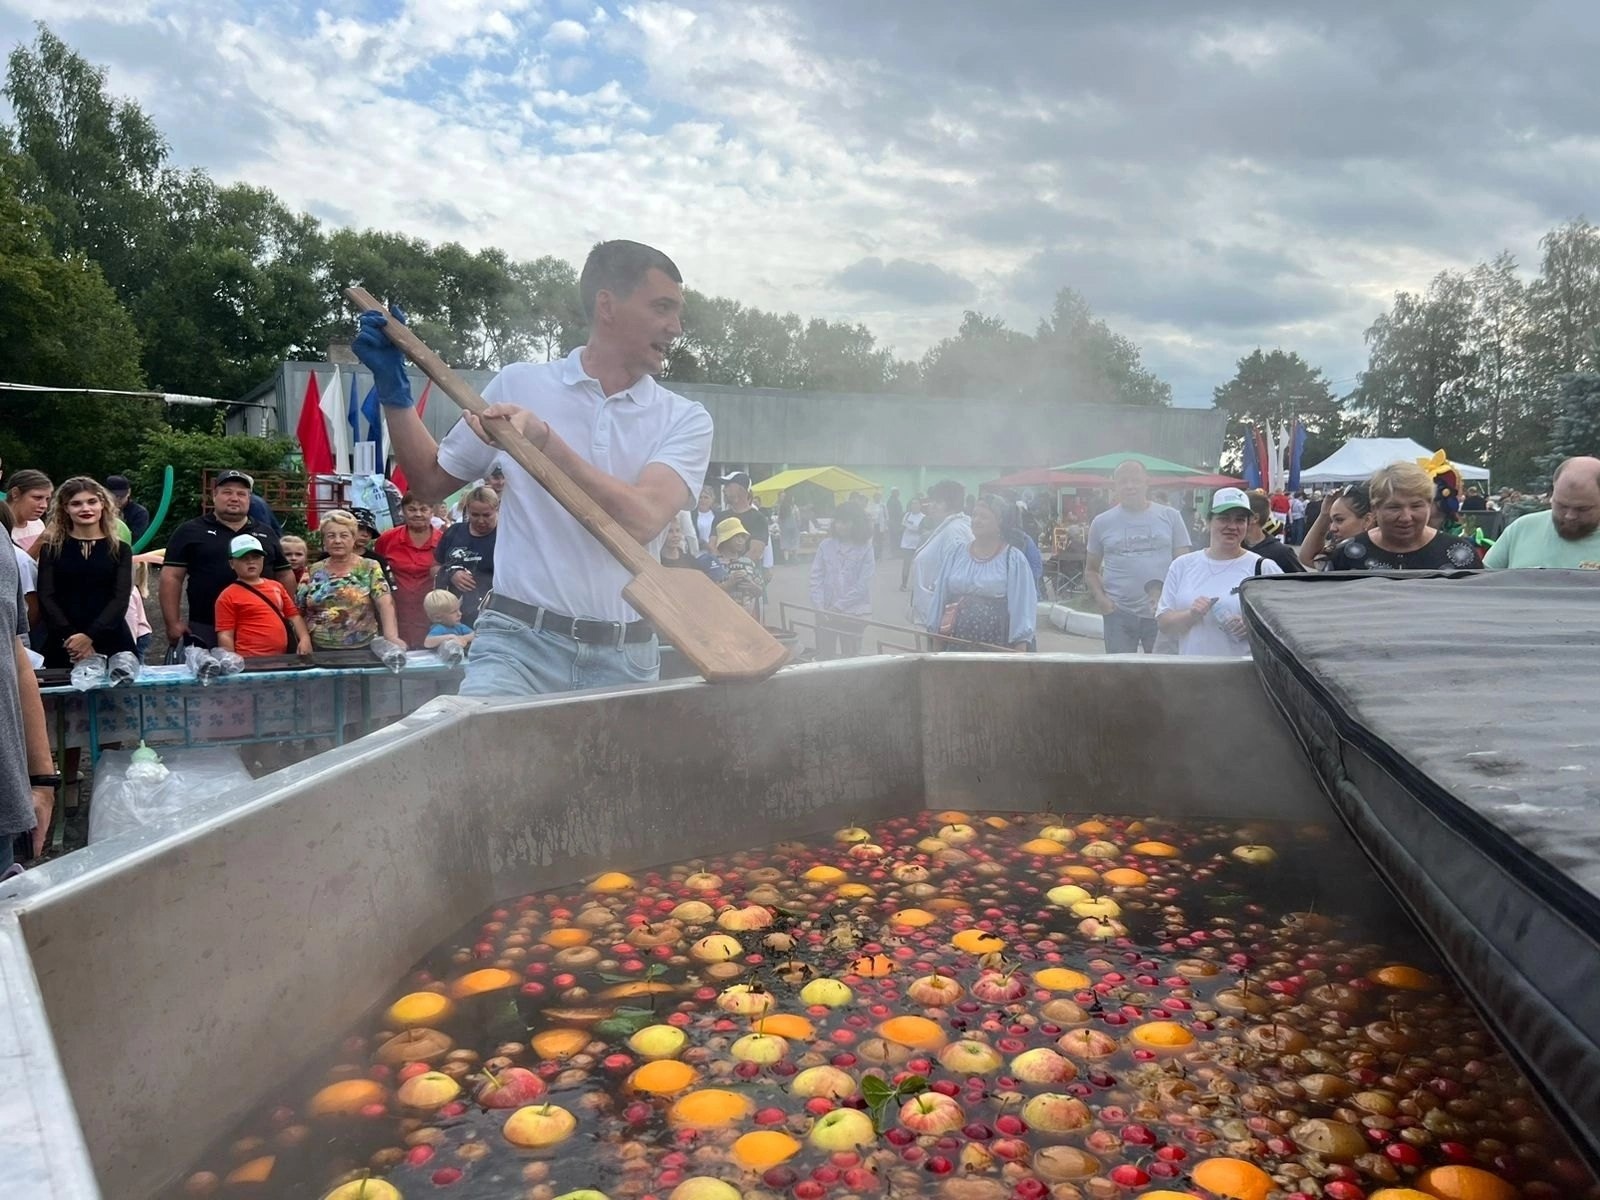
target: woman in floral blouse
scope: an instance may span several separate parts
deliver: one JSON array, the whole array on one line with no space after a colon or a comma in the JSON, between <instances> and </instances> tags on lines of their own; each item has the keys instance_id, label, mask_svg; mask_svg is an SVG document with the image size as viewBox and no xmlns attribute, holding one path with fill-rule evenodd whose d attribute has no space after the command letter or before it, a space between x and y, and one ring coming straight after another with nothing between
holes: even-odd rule
<instances>
[{"instance_id":1,"label":"woman in floral blouse","mask_svg":"<svg viewBox=\"0 0 1600 1200\"><path fill-rule=\"evenodd\" d=\"M325 558L310 566L297 591L296 601L310 628L314 649L343 649L367 647L378 634L399 645L393 598L379 563L356 554L357 521L349 512L339 510L328 513L319 524Z\"/></svg>"}]
</instances>

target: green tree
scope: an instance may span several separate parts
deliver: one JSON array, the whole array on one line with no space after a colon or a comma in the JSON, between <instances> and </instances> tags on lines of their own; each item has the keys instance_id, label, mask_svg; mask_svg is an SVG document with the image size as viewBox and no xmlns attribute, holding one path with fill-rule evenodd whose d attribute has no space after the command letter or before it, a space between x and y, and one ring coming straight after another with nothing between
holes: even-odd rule
<instances>
[{"instance_id":1,"label":"green tree","mask_svg":"<svg viewBox=\"0 0 1600 1200\"><path fill-rule=\"evenodd\" d=\"M796 348L800 359L801 385L806 388L829 391L870 393L883 392L897 375L897 364L890 350L877 345L876 338L865 325L814 319L807 323Z\"/></svg>"},{"instance_id":2,"label":"green tree","mask_svg":"<svg viewBox=\"0 0 1600 1200\"><path fill-rule=\"evenodd\" d=\"M1319 368L1312 367L1296 353L1274 350L1265 354L1259 348L1238 360L1236 376L1214 390L1214 404L1228 413L1224 458L1237 466L1242 462L1242 442L1250 427L1285 427L1298 418L1308 431L1302 462L1312 464L1331 454L1341 443L1345 435L1341 406Z\"/></svg>"},{"instance_id":3,"label":"green tree","mask_svg":"<svg viewBox=\"0 0 1600 1200\"><path fill-rule=\"evenodd\" d=\"M508 307L514 321L526 334L527 344L521 356L536 361L551 361L565 356L587 340L587 320L583 312L576 271L570 262L548 255L531 261L513 264L510 270L514 291Z\"/></svg>"},{"instance_id":4,"label":"green tree","mask_svg":"<svg viewBox=\"0 0 1600 1200\"><path fill-rule=\"evenodd\" d=\"M1529 350L1534 368L1546 383L1554 384L1561 376L1600 365L1592 332L1600 328L1600 230L1581 217L1551 231L1541 241L1542 257L1540 274L1528 291L1530 335Z\"/></svg>"},{"instance_id":5,"label":"green tree","mask_svg":"<svg viewBox=\"0 0 1600 1200\"><path fill-rule=\"evenodd\" d=\"M1027 380L1034 377L1037 345L1032 337L1009 328L1002 319L970 310L965 313L956 334L941 340L924 354L920 363L922 389L930 395L959 398L1001 393L1012 396L1020 395Z\"/></svg>"},{"instance_id":6,"label":"green tree","mask_svg":"<svg viewBox=\"0 0 1600 1200\"><path fill-rule=\"evenodd\" d=\"M144 386L139 367L140 344L133 322L95 265L78 255L57 256L48 238L49 215L41 208L22 203L4 172L0 172L0 330L0 380L57 387L138 390ZM0 453L9 467L34 466L58 479L81 473L103 474L127 468L142 436L161 422L160 403L132 397L5 393L0 395Z\"/></svg>"},{"instance_id":7,"label":"green tree","mask_svg":"<svg viewBox=\"0 0 1600 1200\"><path fill-rule=\"evenodd\" d=\"M153 430L144 438L133 461L139 465L128 472L137 494L154 513L156 500L161 496L165 468L170 465L175 471L171 506L154 544L161 544L179 524L203 512L202 482L205 471L233 467L258 475L264 472L299 472L294 455L297 445L288 438L227 437L218 432Z\"/></svg>"},{"instance_id":8,"label":"green tree","mask_svg":"<svg viewBox=\"0 0 1600 1200\"><path fill-rule=\"evenodd\" d=\"M1431 448L1444 447L1460 460L1480 456L1484 440L1474 389L1479 364L1473 334L1473 288L1464 275L1446 271L1435 277L1425 294L1398 292L1391 310L1379 316L1366 333L1370 359L1351 400L1370 415L1377 436L1408 436Z\"/></svg>"},{"instance_id":9,"label":"green tree","mask_svg":"<svg viewBox=\"0 0 1600 1200\"><path fill-rule=\"evenodd\" d=\"M799 316L766 312L723 297L709 297L687 288L682 320L684 334L674 346L664 378L750 387L796 388L803 385L802 362L798 346L803 331Z\"/></svg>"},{"instance_id":10,"label":"green tree","mask_svg":"<svg viewBox=\"0 0 1600 1200\"><path fill-rule=\"evenodd\" d=\"M207 177L199 174L173 180L168 192L166 267L132 303L146 346L146 373L163 389L228 399L237 397L269 375L279 360L321 352L313 337L325 320L324 290L316 277L322 268L324 242L316 219L289 211L271 192L240 184L218 190Z\"/></svg>"},{"instance_id":11,"label":"green tree","mask_svg":"<svg viewBox=\"0 0 1600 1200\"><path fill-rule=\"evenodd\" d=\"M16 47L8 57L6 81L0 91L10 103L14 122L5 132L18 157L16 167L21 199L50 213L49 237L56 254L79 253L98 265L107 280L125 299L138 290L151 268L151 244L161 212L159 192L168 145L138 104L106 95L104 71L90 64L41 23L34 44Z\"/></svg>"},{"instance_id":12,"label":"green tree","mask_svg":"<svg viewBox=\"0 0 1600 1200\"><path fill-rule=\"evenodd\" d=\"M1583 371L1567 375L1561 380L1558 402L1548 444L1548 452L1538 460L1541 484L1547 484L1556 467L1565 459L1577 455L1592 455L1600 444L1600 371Z\"/></svg>"},{"instance_id":13,"label":"green tree","mask_svg":"<svg viewBox=\"0 0 1600 1200\"><path fill-rule=\"evenodd\" d=\"M1040 349L1035 364L1041 374L1031 382L1036 394L1056 395L1069 403L1122 404L1144 406L1171 405L1171 387L1142 366L1140 350L1130 339L1111 330L1103 320L1095 317L1084 298L1068 287L1058 293L1051 314L1041 321L1036 337Z\"/></svg>"},{"instance_id":14,"label":"green tree","mask_svg":"<svg viewBox=\"0 0 1600 1200\"><path fill-rule=\"evenodd\" d=\"M1480 263L1470 274L1472 293L1472 337L1477 370L1472 389L1482 424L1482 444L1486 463L1497 476L1520 480L1530 476L1536 456L1542 451L1550 421L1536 419L1537 396L1527 346L1529 334L1528 289L1518 275L1515 259L1505 251L1489 263Z\"/></svg>"}]
</instances>

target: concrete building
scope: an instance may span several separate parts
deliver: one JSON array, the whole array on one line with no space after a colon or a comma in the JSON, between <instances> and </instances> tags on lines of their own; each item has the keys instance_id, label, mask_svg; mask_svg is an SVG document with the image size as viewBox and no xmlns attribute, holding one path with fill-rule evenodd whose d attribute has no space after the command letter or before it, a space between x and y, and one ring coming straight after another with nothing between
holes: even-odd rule
<instances>
[{"instance_id":1,"label":"concrete building","mask_svg":"<svg viewBox=\"0 0 1600 1200\"><path fill-rule=\"evenodd\" d=\"M957 478L975 493L979 483L1025 467L1045 467L1119 451L1139 451L1211 472L1218 469L1226 419L1221 410L1122 406L1077 406L1054 399L1015 401L956 400L899 394L848 394L668 382L668 386L706 405L714 420L713 464L720 469L747 469L757 480L789 467L838 465L909 497L941 478ZM273 376L245 397L227 418L229 434L293 436L310 374L316 374L320 391L331 381L333 363L284 362ZM424 419L436 437L443 437L460 414L448 397L431 396ZM371 377L361 368L339 365L346 398L353 373L359 396L365 396ZM494 373L466 371L463 376L480 391ZM420 396L427 381L413 369L412 388Z\"/></svg>"}]
</instances>

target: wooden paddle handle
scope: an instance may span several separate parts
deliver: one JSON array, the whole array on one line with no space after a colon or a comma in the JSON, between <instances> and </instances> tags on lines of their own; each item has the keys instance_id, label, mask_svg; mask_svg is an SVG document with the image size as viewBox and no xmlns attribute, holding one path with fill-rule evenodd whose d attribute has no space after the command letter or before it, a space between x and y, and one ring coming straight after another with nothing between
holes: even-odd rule
<instances>
[{"instance_id":1,"label":"wooden paddle handle","mask_svg":"<svg viewBox=\"0 0 1600 1200\"><path fill-rule=\"evenodd\" d=\"M631 573L637 575L655 560L619 523L532 442L519 432L507 419L483 420L484 432L535 479ZM463 411L481 416L488 406L481 396L403 323L397 320L365 289L351 286L342 293L360 311L382 312L388 319L382 328L388 339Z\"/></svg>"}]
</instances>

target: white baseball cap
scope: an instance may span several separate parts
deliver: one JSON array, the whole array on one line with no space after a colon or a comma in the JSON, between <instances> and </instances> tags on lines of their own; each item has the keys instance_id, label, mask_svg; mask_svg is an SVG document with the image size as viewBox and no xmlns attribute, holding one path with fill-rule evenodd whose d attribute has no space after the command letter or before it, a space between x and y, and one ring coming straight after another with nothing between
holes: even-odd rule
<instances>
[{"instance_id":1,"label":"white baseball cap","mask_svg":"<svg viewBox=\"0 0 1600 1200\"><path fill-rule=\"evenodd\" d=\"M1231 487L1219 489L1213 496L1210 504L1209 513L1214 516L1223 512L1241 510L1248 514L1252 511L1248 496L1242 489Z\"/></svg>"}]
</instances>

